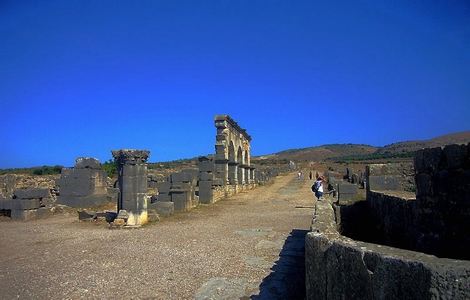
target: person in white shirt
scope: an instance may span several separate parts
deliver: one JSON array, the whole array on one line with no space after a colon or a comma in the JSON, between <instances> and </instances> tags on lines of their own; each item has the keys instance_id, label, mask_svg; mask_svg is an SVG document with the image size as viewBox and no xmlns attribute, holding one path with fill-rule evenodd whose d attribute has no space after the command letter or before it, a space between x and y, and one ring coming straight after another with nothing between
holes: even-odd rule
<instances>
[{"instance_id":1,"label":"person in white shirt","mask_svg":"<svg viewBox=\"0 0 470 300\"><path fill-rule=\"evenodd\" d=\"M323 195L324 190L323 189L323 183L324 179L323 176L321 176L315 181L314 185L313 190L318 200L322 200L321 199Z\"/></svg>"}]
</instances>

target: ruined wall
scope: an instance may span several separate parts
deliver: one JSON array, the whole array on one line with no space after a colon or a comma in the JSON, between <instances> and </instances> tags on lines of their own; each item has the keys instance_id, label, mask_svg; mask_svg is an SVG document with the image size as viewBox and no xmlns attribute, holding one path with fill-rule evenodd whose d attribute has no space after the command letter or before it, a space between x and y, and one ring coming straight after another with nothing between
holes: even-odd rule
<instances>
[{"instance_id":1,"label":"ruined wall","mask_svg":"<svg viewBox=\"0 0 470 300\"><path fill-rule=\"evenodd\" d=\"M372 189L367 192L367 206L363 208L369 211L358 214L355 218L360 219L367 213L371 221L370 228L378 232L379 237L376 241L384 244L423 252L443 257L466 259L470 259L470 195L470 145L448 145L444 149L438 148L426 149L418 151L415 158L416 180L417 194L403 191L373 191ZM346 230L346 234L362 240L368 240L368 233L350 232ZM355 217L350 214L337 217L341 219L350 219ZM377 170L371 167L371 171Z\"/></svg>"},{"instance_id":2,"label":"ruined wall","mask_svg":"<svg viewBox=\"0 0 470 300\"><path fill-rule=\"evenodd\" d=\"M0 175L0 198L8 199L13 197L14 192L16 189L35 188L40 188L49 189L55 198L55 190L56 186L55 182L59 177L59 175L33 175L11 174L4 175Z\"/></svg>"},{"instance_id":3,"label":"ruined wall","mask_svg":"<svg viewBox=\"0 0 470 300\"><path fill-rule=\"evenodd\" d=\"M422 235L419 241L419 248L435 248L439 254L448 255L450 250L453 255L470 259L470 143L466 145L448 145L444 149L438 148L425 149L417 152L415 160L417 191L418 219Z\"/></svg>"},{"instance_id":4,"label":"ruined wall","mask_svg":"<svg viewBox=\"0 0 470 300\"><path fill-rule=\"evenodd\" d=\"M412 162L402 162L398 163L376 164L371 164L366 167L366 182L367 190L379 191L388 190L399 190L413 192L416 190L414 180L414 167Z\"/></svg>"},{"instance_id":5,"label":"ruined wall","mask_svg":"<svg viewBox=\"0 0 470 300\"><path fill-rule=\"evenodd\" d=\"M73 207L88 207L101 205L107 203L113 199L108 198L107 181L107 177L106 172L102 170L100 162L93 158L87 158L81 157L76 159L76 162L74 168L63 168L61 174L60 179L57 180L59 191L58 203Z\"/></svg>"},{"instance_id":6,"label":"ruined wall","mask_svg":"<svg viewBox=\"0 0 470 300\"><path fill-rule=\"evenodd\" d=\"M420 234L418 230L416 221L418 212L416 202L415 195L411 193L388 192L388 193L369 191L367 195L367 206L365 209L369 210L370 223L378 233L374 236L378 238L376 242L392 246L409 249L417 249L416 241L420 238ZM426 252L433 253L430 248Z\"/></svg>"},{"instance_id":7,"label":"ruined wall","mask_svg":"<svg viewBox=\"0 0 470 300\"><path fill-rule=\"evenodd\" d=\"M433 299L437 298L460 299L467 299L470 295L470 262L438 258L434 256L410 251L353 240L338 234L333 207L326 201L316 203L310 234L306 235L306 293L307 299L397 299L401 298L416 299Z\"/></svg>"}]
</instances>

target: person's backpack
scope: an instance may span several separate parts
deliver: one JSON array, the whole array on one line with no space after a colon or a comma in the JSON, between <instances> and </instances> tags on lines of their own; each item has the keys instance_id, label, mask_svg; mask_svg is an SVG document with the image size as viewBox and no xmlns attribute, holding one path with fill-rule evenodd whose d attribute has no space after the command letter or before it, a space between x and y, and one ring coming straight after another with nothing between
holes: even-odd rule
<instances>
[{"instance_id":1,"label":"person's backpack","mask_svg":"<svg viewBox=\"0 0 470 300\"><path fill-rule=\"evenodd\" d=\"M320 182L318 181L314 181L316 182L312 185L311 190L312 188L312 192L316 193L318 190L320 186Z\"/></svg>"}]
</instances>

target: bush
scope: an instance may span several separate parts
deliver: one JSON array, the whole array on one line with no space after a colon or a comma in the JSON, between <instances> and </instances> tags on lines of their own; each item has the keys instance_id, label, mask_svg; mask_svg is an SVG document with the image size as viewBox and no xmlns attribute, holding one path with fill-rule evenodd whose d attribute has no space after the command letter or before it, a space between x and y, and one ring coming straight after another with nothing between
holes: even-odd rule
<instances>
[{"instance_id":1,"label":"bush","mask_svg":"<svg viewBox=\"0 0 470 300\"><path fill-rule=\"evenodd\" d=\"M60 174L63 167L64 166L57 165L55 166L43 166L40 168L33 168L32 173L34 175L51 175Z\"/></svg>"},{"instance_id":2,"label":"bush","mask_svg":"<svg viewBox=\"0 0 470 300\"><path fill-rule=\"evenodd\" d=\"M116 176L117 174L117 163L113 160L111 159L102 164L102 168L107 174L107 176L112 178Z\"/></svg>"}]
</instances>

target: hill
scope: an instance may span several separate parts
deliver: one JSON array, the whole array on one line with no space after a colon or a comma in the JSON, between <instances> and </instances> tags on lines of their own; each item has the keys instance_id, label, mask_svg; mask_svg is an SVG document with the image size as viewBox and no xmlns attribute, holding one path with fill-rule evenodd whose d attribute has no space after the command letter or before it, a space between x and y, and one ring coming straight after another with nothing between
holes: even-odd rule
<instances>
[{"instance_id":1,"label":"hill","mask_svg":"<svg viewBox=\"0 0 470 300\"><path fill-rule=\"evenodd\" d=\"M383 147L378 149L377 153L395 153L414 152L420 149L424 148L437 147L441 147L450 144L466 144L470 142L470 131L466 131L462 132L454 133L441 136L427 140L415 141L407 141L394 143Z\"/></svg>"},{"instance_id":2,"label":"hill","mask_svg":"<svg viewBox=\"0 0 470 300\"><path fill-rule=\"evenodd\" d=\"M370 154L376 152L378 148L373 146L362 144L329 144L320 146L298 149L293 149L287 150L273 154L268 156L268 158L273 159L285 160L302 161L308 160L313 161L320 161L332 158L341 157L349 155L363 155Z\"/></svg>"},{"instance_id":3,"label":"hill","mask_svg":"<svg viewBox=\"0 0 470 300\"><path fill-rule=\"evenodd\" d=\"M380 147L362 144L331 144L305 148L288 150L269 155L258 157L259 159L282 160L305 161L340 160L344 161L385 159L396 158L411 158L417 150L424 148L435 147L441 147L450 144L466 144L470 142L470 131L464 131L445 135L426 140L409 141L399 142Z\"/></svg>"}]
</instances>

